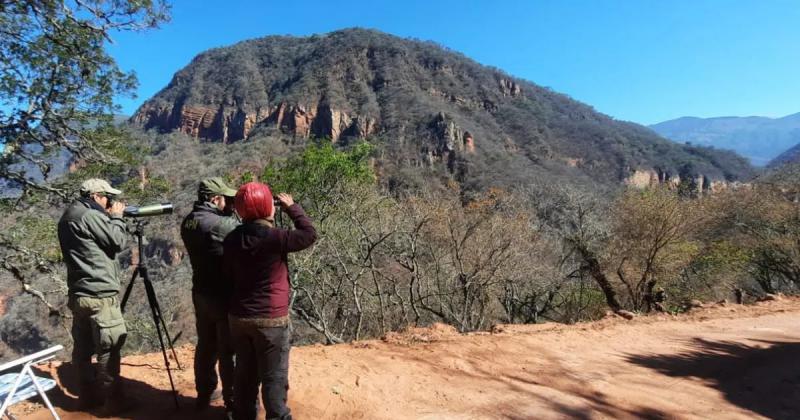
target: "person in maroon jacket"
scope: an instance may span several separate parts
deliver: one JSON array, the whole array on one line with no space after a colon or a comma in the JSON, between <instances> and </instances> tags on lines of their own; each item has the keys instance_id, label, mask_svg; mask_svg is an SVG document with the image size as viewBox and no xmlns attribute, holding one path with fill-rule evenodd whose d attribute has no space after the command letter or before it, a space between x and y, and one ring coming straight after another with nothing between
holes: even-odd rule
<instances>
[{"instance_id":1,"label":"person in maroon jacket","mask_svg":"<svg viewBox=\"0 0 800 420\"><path fill-rule=\"evenodd\" d=\"M316 231L300 205L295 204L291 195L279 193L277 202L294 223L294 230L276 228L273 221L275 211L272 194L268 185L252 182L241 186L235 197L235 208L244 223L227 235L223 244L223 265L228 278L233 281L233 293L230 301L229 318L231 336L237 357L235 372L234 393L236 419L255 419L257 412L257 397L260 384L267 419L291 419L290 411L286 404L288 387L288 361L290 345L289 328L289 300L288 253L304 250L316 241Z\"/></svg>"}]
</instances>

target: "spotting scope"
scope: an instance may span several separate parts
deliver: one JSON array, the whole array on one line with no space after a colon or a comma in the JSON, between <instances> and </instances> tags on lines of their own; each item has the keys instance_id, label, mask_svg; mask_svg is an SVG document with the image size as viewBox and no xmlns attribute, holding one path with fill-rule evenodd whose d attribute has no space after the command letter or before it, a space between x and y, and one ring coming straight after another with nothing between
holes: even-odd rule
<instances>
[{"instance_id":1,"label":"spotting scope","mask_svg":"<svg viewBox=\"0 0 800 420\"><path fill-rule=\"evenodd\" d=\"M125 207L123 214L126 217L136 218L170 214L173 212L173 204L168 202L167 203L153 204L142 206L129 206Z\"/></svg>"}]
</instances>

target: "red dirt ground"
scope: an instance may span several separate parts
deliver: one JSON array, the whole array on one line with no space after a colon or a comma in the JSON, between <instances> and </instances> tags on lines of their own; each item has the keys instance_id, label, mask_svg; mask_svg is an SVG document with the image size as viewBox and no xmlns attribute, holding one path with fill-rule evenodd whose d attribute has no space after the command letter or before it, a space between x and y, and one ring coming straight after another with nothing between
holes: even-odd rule
<instances>
[{"instance_id":1,"label":"red dirt ground","mask_svg":"<svg viewBox=\"0 0 800 420\"><path fill-rule=\"evenodd\" d=\"M678 317L663 315L637 318L631 321L614 318L570 326L553 324L496 326L493 333L459 334L442 325L390 335L384 339L343 345L295 347L291 353L290 406L296 419L596 419L605 418L750 419L757 418L800 419L800 299L786 299L749 306L731 305L700 309ZM192 347L178 349L184 369L176 373L182 409L174 410L160 353L126 357L121 372L127 380L129 392L140 404L122 419L217 419L223 415L219 406L201 414L193 410ZM55 362L46 368L59 382L63 391L51 392L63 419L93 419L94 415L75 411L68 365ZM48 413L41 405L29 404L13 410L20 418L47 419Z\"/></svg>"}]
</instances>

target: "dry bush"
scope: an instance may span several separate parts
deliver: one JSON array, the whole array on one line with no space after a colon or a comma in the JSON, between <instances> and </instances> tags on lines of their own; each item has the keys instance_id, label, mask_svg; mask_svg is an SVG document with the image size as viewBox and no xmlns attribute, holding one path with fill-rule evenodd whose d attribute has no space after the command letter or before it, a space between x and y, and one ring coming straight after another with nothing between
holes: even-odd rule
<instances>
[{"instance_id":1,"label":"dry bush","mask_svg":"<svg viewBox=\"0 0 800 420\"><path fill-rule=\"evenodd\" d=\"M707 244L707 262L712 268L726 267L728 280L732 287L741 287L753 294L783 292L796 292L800 287L800 206L794 199L794 194L772 186L761 185L756 188L733 191L710 198L709 211L713 216L704 233Z\"/></svg>"},{"instance_id":2,"label":"dry bush","mask_svg":"<svg viewBox=\"0 0 800 420\"><path fill-rule=\"evenodd\" d=\"M352 198L342 203L319 224L320 240L311 252L299 254L293 259L295 289L294 310L330 343L382 334L408 326L444 322L466 331L486 328L494 323L518 320L535 321L557 297L546 277L554 272L538 254L540 241L528 214L519 209L511 196L498 191L481 201L462 204L457 191L398 199L381 194L373 188L358 188L347 195Z\"/></svg>"},{"instance_id":3,"label":"dry bush","mask_svg":"<svg viewBox=\"0 0 800 420\"><path fill-rule=\"evenodd\" d=\"M704 225L708 217L702 210L702 200L683 198L673 191L662 188L644 190L627 190L614 203L611 214L612 226L605 259L606 270L613 271L618 288L623 294L625 306L636 311L651 311L654 307L655 292L658 287L669 289L678 281L682 272L698 254L701 245L694 238L699 227Z\"/></svg>"}]
</instances>

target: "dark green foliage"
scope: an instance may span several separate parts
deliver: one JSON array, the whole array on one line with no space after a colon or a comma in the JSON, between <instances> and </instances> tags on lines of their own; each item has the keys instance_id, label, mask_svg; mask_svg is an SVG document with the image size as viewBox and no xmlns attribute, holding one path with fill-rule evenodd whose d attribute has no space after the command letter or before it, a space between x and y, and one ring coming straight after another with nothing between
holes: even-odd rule
<instances>
[{"instance_id":1,"label":"dark green foliage","mask_svg":"<svg viewBox=\"0 0 800 420\"><path fill-rule=\"evenodd\" d=\"M338 151L330 143L319 142L308 147L300 154L278 164L274 162L263 169L260 180L271 186L273 193L286 192L296 195L295 199L302 201L312 217L323 219L327 216L327 210L338 202L348 198L343 197L351 186L374 182L375 176L367 160L373 148L369 143L361 143L346 151Z\"/></svg>"},{"instance_id":2,"label":"dark green foliage","mask_svg":"<svg viewBox=\"0 0 800 420\"><path fill-rule=\"evenodd\" d=\"M47 158L49 153L67 150L76 158L107 162L114 159L103 150L86 131L94 126L111 124L114 95L131 93L136 84L134 74L122 72L105 50L105 45L112 32L154 27L166 19L166 5L159 0L101 2L97 1L80 2L51 0L24 0L0 3L0 25L2 32L0 39L0 143L5 147L0 162L0 180L10 181L24 188L42 188L41 181L31 180L31 171L12 166L23 161L47 178L51 163Z\"/></svg>"}]
</instances>

